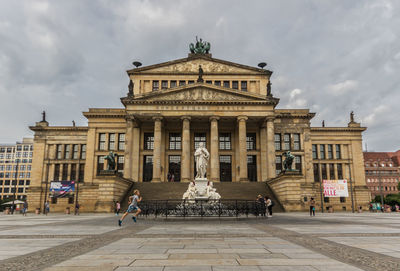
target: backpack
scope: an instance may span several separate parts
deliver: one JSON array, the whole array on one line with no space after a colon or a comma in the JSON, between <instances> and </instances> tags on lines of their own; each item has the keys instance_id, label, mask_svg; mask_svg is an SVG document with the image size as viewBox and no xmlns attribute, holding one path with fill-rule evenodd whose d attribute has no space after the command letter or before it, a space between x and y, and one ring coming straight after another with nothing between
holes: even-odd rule
<instances>
[{"instance_id":1,"label":"backpack","mask_svg":"<svg viewBox=\"0 0 400 271\"><path fill-rule=\"evenodd\" d=\"M274 201L271 200L271 206L272 208L275 204Z\"/></svg>"}]
</instances>

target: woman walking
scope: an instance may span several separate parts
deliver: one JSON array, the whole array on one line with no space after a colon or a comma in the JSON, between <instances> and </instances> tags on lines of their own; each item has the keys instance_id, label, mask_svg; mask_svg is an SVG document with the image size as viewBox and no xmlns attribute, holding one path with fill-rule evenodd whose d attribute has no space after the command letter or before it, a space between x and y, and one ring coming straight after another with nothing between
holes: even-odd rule
<instances>
[{"instance_id":1,"label":"woman walking","mask_svg":"<svg viewBox=\"0 0 400 271\"><path fill-rule=\"evenodd\" d=\"M315 207L316 203L313 197L312 197L310 201L310 216L315 216Z\"/></svg>"}]
</instances>

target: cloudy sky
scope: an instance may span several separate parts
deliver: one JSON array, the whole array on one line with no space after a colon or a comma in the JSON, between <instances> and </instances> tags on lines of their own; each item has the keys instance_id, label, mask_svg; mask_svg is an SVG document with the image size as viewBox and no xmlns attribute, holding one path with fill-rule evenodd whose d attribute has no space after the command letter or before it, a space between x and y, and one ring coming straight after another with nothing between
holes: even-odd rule
<instances>
[{"instance_id":1,"label":"cloudy sky","mask_svg":"<svg viewBox=\"0 0 400 271\"><path fill-rule=\"evenodd\" d=\"M132 60L139 60L145 65L186 57L188 52L188 45L197 35L212 43L211 51L214 57L253 66L262 61L269 63L267 67L274 72L272 79L274 96L282 98L278 108L308 108L317 113L312 124L319 127L323 119L327 126L346 126L352 109L355 113L355 119L369 128L364 134L364 144L368 143L368 150L389 151L400 149L400 15L400 1L371 0L361 1L336 0L330 1L235 1L231 0L221 1L119 1L113 0L105 1L19 1L5 0L0 2L0 142L14 142L25 136L33 136L28 127L41 119L41 110L46 110L50 125L70 125L73 119L79 125L86 125L86 120L81 113L91 107L122 107L119 98L127 93L128 78L125 71L132 68Z\"/></svg>"}]
</instances>

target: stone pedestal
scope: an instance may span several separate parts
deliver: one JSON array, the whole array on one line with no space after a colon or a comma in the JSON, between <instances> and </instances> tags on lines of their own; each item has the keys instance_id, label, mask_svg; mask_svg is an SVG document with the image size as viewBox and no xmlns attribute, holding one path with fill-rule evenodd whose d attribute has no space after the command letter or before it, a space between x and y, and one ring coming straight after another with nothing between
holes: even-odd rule
<instances>
[{"instance_id":1,"label":"stone pedestal","mask_svg":"<svg viewBox=\"0 0 400 271\"><path fill-rule=\"evenodd\" d=\"M207 178L196 178L195 181L195 186L197 191L196 200L199 199L208 199L207 193L206 193L208 181Z\"/></svg>"}]
</instances>

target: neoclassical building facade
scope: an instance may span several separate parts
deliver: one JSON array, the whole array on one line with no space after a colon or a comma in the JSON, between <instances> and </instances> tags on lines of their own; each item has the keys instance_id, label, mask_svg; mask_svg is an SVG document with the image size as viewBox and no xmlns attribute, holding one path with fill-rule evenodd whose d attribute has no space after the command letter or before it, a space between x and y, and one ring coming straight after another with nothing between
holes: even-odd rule
<instances>
[{"instance_id":1,"label":"neoclassical building facade","mask_svg":"<svg viewBox=\"0 0 400 271\"><path fill-rule=\"evenodd\" d=\"M30 127L35 133L32 181L28 196L30 206L40 208L49 199L54 210L61 210L79 200L85 211L111 211L113 202L122 200L135 183L149 182L154 183L190 182L196 174L194 152L202 141L210 153L207 178L216 183L240 183L244 185L255 182L261 182L268 186L287 211L308 209L309 198L314 197L320 205L332 206L340 210L350 210L352 206L366 206L370 200L370 194L365 182L362 146L362 133L365 129L352 119L346 127L311 127L310 120L316 115L307 109L277 109L279 99L273 96L270 83L271 71L213 58L209 53L190 53L187 58L133 69L127 71L130 81L127 96L121 98L123 108L91 108L82 114L88 119L88 127L49 126L45 119ZM326 198L322 196L320 182L325 179L349 179L352 185L351 198ZM73 180L78 184L72 197L53 199L49 191L50 181ZM294 155L293 172L283 173L283 153L289 150ZM117 155L116 175L106 171L107 163L103 158L111 151ZM257 195L249 195L250 200Z\"/></svg>"}]
</instances>

